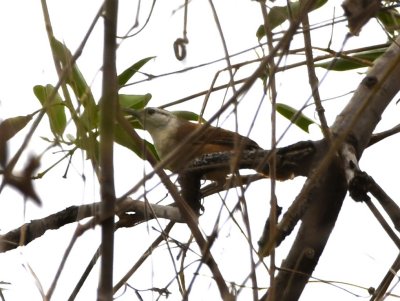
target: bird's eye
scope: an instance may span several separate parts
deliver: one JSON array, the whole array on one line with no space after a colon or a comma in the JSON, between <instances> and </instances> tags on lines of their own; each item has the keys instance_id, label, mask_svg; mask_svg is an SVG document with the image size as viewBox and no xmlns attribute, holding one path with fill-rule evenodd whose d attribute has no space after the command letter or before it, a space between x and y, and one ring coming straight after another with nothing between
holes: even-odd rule
<instances>
[{"instance_id":1,"label":"bird's eye","mask_svg":"<svg viewBox=\"0 0 400 301\"><path fill-rule=\"evenodd\" d=\"M147 112L149 115L153 115L155 112L156 111L152 108L149 108L147 111Z\"/></svg>"}]
</instances>

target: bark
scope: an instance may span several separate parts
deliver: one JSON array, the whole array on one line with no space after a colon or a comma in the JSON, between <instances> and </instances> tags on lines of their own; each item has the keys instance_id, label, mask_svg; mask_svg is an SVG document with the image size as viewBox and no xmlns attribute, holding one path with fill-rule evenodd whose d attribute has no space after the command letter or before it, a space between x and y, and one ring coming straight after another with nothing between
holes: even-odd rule
<instances>
[{"instance_id":1,"label":"bark","mask_svg":"<svg viewBox=\"0 0 400 301\"><path fill-rule=\"evenodd\" d=\"M102 217L101 232L101 238L102 242L100 250L101 251L100 276L98 290L97 300L102 301L108 301L113 299L113 268L114 246L114 215L110 216L109 213L115 211L115 205L116 201L114 179L113 155L114 127L116 112L118 89L116 66L116 52L117 46L116 42L118 9L118 0L106 0L104 4L104 36L103 69L102 96L100 104L100 126L99 130L100 136L99 152L100 166L100 185L101 197L100 216Z\"/></svg>"},{"instance_id":2,"label":"bark","mask_svg":"<svg viewBox=\"0 0 400 301\"><path fill-rule=\"evenodd\" d=\"M282 264L276 280L275 300L287 301L292 300L298 300L324 249L337 218L347 190L345 179L341 166L340 156L336 155L345 142L355 149L358 160L369 143L372 133L379 121L384 110L399 91L400 61L400 36L376 62L359 85L351 100L342 112L338 116L331 129L335 137L334 141L326 151L327 155L323 156L324 148L319 148L316 155L317 163L315 169L323 170L319 167L326 163L327 167L320 177L316 176L309 178L316 178L311 188L305 193L300 193L305 210L302 219L302 223L294 243L287 257ZM267 299L267 293L262 299Z\"/></svg>"}]
</instances>

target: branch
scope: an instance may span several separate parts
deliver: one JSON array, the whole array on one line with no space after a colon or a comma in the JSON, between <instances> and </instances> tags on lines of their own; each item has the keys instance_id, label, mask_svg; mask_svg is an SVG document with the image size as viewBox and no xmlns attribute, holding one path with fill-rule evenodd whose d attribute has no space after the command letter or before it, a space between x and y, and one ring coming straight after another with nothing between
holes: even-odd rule
<instances>
[{"instance_id":1,"label":"branch","mask_svg":"<svg viewBox=\"0 0 400 301\"><path fill-rule=\"evenodd\" d=\"M400 208L385 192L374 180L373 178L366 173L359 170L357 170L349 185L349 192L351 197L356 201L370 201L370 197L366 194L369 192L376 198L382 207L386 212L397 230L400 231ZM400 243L399 246L400 249Z\"/></svg>"},{"instance_id":2,"label":"branch","mask_svg":"<svg viewBox=\"0 0 400 301\"><path fill-rule=\"evenodd\" d=\"M23 246L28 244L32 241L41 236L48 230L52 230L57 229L65 225L93 215L93 209L95 206L92 205L72 206L67 208L59 212L37 220L33 220L29 223L27 223L5 234L0 236L0 253L17 248L19 246Z\"/></svg>"},{"instance_id":3,"label":"branch","mask_svg":"<svg viewBox=\"0 0 400 301\"><path fill-rule=\"evenodd\" d=\"M367 193L370 192L375 197L376 197L382 207L386 212L398 231L400 226L399 222L400 220L400 209L399 207L368 174L357 169L354 174L350 182L349 188L350 196L356 201L361 201L365 203L386 232L400 250L400 240L385 219L371 201L371 199ZM371 300L382 300L390 284L393 280L400 267L400 255L398 255L391 267L372 296Z\"/></svg>"},{"instance_id":4,"label":"branch","mask_svg":"<svg viewBox=\"0 0 400 301\"><path fill-rule=\"evenodd\" d=\"M195 159L186 167L185 172L190 172L202 174L210 172L215 169L224 168L228 168L231 166L233 157L237 160L236 164L238 169L252 169L268 177L270 173L269 161L272 154L271 150L243 150L240 155L234 152L223 152L206 154ZM315 153L315 142L309 141L300 141L300 142L284 147L276 149L276 179L281 180L287 180L299 176L309 176Z\"/></svg>"},{"instance_id":5,"label":"branch","mask_svg":"<svg viewBox=\"0 0 400 301\"><path fill-rule=\"evenodd\" d=\"M101 227L101 253L100 276L97 300L101 300L108 301L113 299L113 282L114 232L114 215L110 215L109 212L114 212L116 199L115 194L113 159L114 128L118 95L118 88L116 66L116 52L117 46L116 42L118 11L118 0L105 0L104 5L104 41L103 64L102 97L100 104L100 124L99 128L100 138L99 148L100 168L100 185L101 199L100 214L102 222Z\"/></svg>"},{"instance_id":6,"label":"branch","mask_svg":"<svg viewBox=\"0 0 400 301\"><path fill-rule=\"evenodd\" d=\"M0 253L2 253L28 244L37 238L41 237L47 230L53 230L58 229L65 225L79 221L88 217L95 217L99 213L100 203L94 203L85 205L69 207L59 212L50 215L41 219L34 220L4 234L0 236ZM183 219L177 207L169 206L164 206L146 203L128 198L127 198L117 203L116 209L116 213L119 217L125 213L131 213L130 216L137 216L136 223L129 226L133 226L141 222L155 218L165 218L175 222L182 223ZM128 227L126 223L118 222L117 227Z\"/></svg>"},{"instance_id":7,"label":"branch","mask_svg":"<svg viewBox=\"0 0 400 301\"><path fill-rule=\"evenodd\" d=\"M396 258L389 270L385 276L382 280L378 287L372 295L370 301L380 301L386 299L385 297L389 295L386 293L388 289L390 284L394 278L397 274L397 273L400 269L400 253Z\"/></svg>"},{"instance_id":8,"label":"branch","mask_svg":"<svg viewBox=\"0 0 400 301\"><path fill-rule=\"evenodd\" d=\"M320 171L312 174L296 200L296 209L308 208L301 217L303 221L296 238L289 253L282 266L282 270L277 274L276 300L297 300L302 292L318 262L334 226L346 193L346 184L341 167L335 159L338 151L345 141L354 148L356 156L360 158L364 150L368 145L373 131L379 121L384 110L399 90L398 79L400 75L400 50L398 46L400 42L400 36L380 58L375 61L373 66L360 84L349 103L337 118L331 129L335 137L331 147L322 154L317 151L315 157L320 162L316 162L316 169ZM297 215L297 211L288 211L282 219L289 219ZM280 223L281 229L285 230L284 224Z\"/></svg>"},{"instance_id":9,"label":"branch","mask_svg":"<svg viewBox=\"0 0 400 301\"><path fill-rule=\"evenodd\" d=\"M243 150L239 153L234 151L232 152L222 152L205 154L195 159L183 170L179 171L178 181L181 186L181 194L183 198L197 214L202 207L200 200L204 195L208 195L212 192L217 192L231 187L236 184L229 181L222 183L214 183L206 190L200 190L200 182L203 175L218 170L223 170L232 171L232 164L237 169L252 169L260 173L265 177L271 177L270 162L274 153L275 168L273 178L282 181L290 179L299 176L308 176L313 164L313 157L315 152L315 148L313 142L307 141L302 141L289 146L278 149L276 151L264 150ZM247 177L247 182L238 182L248 184L255 178L259 178L259 174Z\"/></svg>"},{"instance_id":10,"label":"branch","mask_svg":"<svg viewBox=\"0 0 400 301\"><path fill-rule=\"evenodd\" d=\"M33 220L7 233L0 236L0 253L8 251L27 244L43 235L48 230L58 229L67 224L77 222L88 217L95 217L98 213L100 209L100 203L86 204L88 205L73 206L38 220ZM117 202L115 209L115 214L119 216L118 227L131 227L136 225L141 222L155 218L164 218L179 223L185 222L182 215L177 206L165 206L147 203L129 198L125 198ZM304 141L283 148L277 149L277 161L279 162L277 172L282 178L291 178L294 176L306 176L311 169L315 150L314 142ZM223 166L228 168L234 154L230 152L209 154L194 160L188 170L195 172L206 172L214 168ZM242 155L237 165L239 169L246 168L253 168L261 171L264 175L268 174L269 165L264 163L260 165L271 152L267 150L260 151L243 151ZM222 190L228 189L238 184L229 180L224 187L214 187L201 190L202 197L204 197ZM245 176L246 181L240 181L240 183L249 183L255 179L260 179L260 175Z\"/></svg>"},{"instance_id":11,"label":"branch","mask_svg":"<svg viewBox=\"0 0 400 301\"><path fill-rule=\"evenodd\" d=\"M400 124L399 124L394 127L388 130L372 135L372 136L368 144L368 147L373 145L387 138L400 132Z\"/></svg>"}]
</instances>

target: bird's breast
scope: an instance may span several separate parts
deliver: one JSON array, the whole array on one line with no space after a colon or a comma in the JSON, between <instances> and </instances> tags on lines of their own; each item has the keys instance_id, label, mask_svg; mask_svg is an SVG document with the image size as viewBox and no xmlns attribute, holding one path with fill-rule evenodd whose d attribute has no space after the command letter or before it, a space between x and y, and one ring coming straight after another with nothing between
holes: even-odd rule
<instances>
[{"instance_id":1,"label":"bird's breast","mask_svg":"<svg viewBox=\"0 0 400 301\"><path fill-rule=\"evenodd\" d=\"M163 134L165 135L159 135L159 137L153 137L154 143L154 145L160 158L161 159L162 159L170 152L176 147L177 143L176 139L166 133Z\"/></svg>"}]
</instances>

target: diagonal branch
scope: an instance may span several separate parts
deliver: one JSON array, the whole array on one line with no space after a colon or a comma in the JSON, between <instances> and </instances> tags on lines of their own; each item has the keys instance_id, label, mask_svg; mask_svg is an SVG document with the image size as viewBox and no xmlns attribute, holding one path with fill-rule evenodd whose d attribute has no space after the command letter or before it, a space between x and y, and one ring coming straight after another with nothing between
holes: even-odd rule
<instances>
[{"instance_id":1,"label":"diagonal branch","mask_svg":"<svg viewBox=\"0 0 400 301\"><path fill-rule=\"evenodd\" d=\"M100 219L97 215L100 209L100 203L95 203L77 206L71 206L61 211L40 219L34 220L8 232L0 236L0 253L15 249L19 246L23 246L27 245L34 240L40 237L48 230L53 230L58 229L65 225L78 222L89 217L95 217L98 222ZM156 217L169 219L172 221L180 223L184 222L178 208L170 206L153 205L140 201L127 198L117 203L116 210L116 214L121 217L116 227L132 227L139 223ZM129 225L123 218L123 213L133 213L128 215L132 218ZM131 221L136 217L136 223Z\"/></svg>"},{"instance_id":2,"label":"diagonal branch","mask_svg":"<svg viewBox=\"0 0 400 301\"><path fill-rule=\"evenodd\" d=\"M320 165L327 164L323 173L315 174L308 180L308 191L304 191L305 186L300 194L302 196L296 200L298 208L308 208L301 216L302 223L294 243L277 277L277 300L297 300L302 292L318 262L337 219L347 189L343 174L336 155L339 148L345 141L349 146L354 148L355 155L360 158L364 150L368 145L374 129L378 123L383 112L387 106L399 91L398 78L400 78L400 50L398 46L400 42L400 36L395 41L381 57L375 61L373 66L360 84L349 103L337 118L331 129L335 136L332 146L324 152L315 155L320 160L316 168L321 170ZM298 215L296 211L290 211L284 216L284 220ZM330 163L334 157L337 163Z\"/></svg>"}]
</instances>

